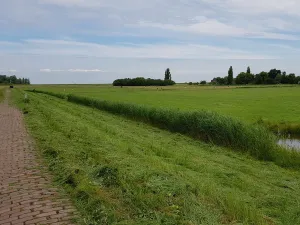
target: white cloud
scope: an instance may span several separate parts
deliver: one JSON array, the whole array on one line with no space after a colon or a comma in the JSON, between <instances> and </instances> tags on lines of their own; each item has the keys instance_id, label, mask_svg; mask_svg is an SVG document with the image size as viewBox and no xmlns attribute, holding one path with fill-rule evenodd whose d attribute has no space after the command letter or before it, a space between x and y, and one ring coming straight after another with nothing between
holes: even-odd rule
<instances>
[{"instance_id":1,"label":"white cloud","mask_svg":"<svg viewBox=\"0 0 300 225\"><path fill-rule=\"evenodd\" d=\"M211 46L207 45L191 44L181 43L183 44L157 44L123 45L104 45L93 43L78 42L74 41L54 40L41 40L26 40L23 47L20 51L24 54L53 55L71 55L95 57L122 58L154 58L177 59L191 59L195 58L204 59L256 59L277 58L279 57L270 56L263 54L256 54L246 51L237 50L228 48Z\"/></svg>"},{"instance_id":2,"label":"white cloud","mask_svg":"<svg viewBox=\"0 0 300 225\"><path fill-rule=\"evenodd\" d=\"M62 6L67 7L73 7L90 8L94 9L95 7L98 8L108 7L110 8L123 9L121 10L128 9L132 10L135 9L141 9L150 7L156 5L158 1L156 0L149 1L145 0L128 0L124 1L116 0L68 0L39 0L37 1L41 4L50 4Z\"/></svg>"},{"instance_id":3,"label":"white cloud","mask_svg":"<svg viewBox=\"0 0 300 225\"><path fill-rule=\"evenodd\" d=\"M80 73L85 72L83 73L90 72L104 72L103 70L97 69L69 69L65 70L59 69L40 69L40 72L44 72L48 73L55 72L78 72Z\"/></svg>"},{"instance_id":4,"label":"white cloud","mask_svg":"<svg viewBox=\"0 0 300 225\"><path fill-rule=\"evenodd\" d=\"M8 46L21 46L21 43L6 41L0 41L0 45L1 47Z\"/></svg>"},{"instance_id":5,"label":"white cloud","mask_svg":"<svg viewBox=\"0 0 300 225\"><path fill-rule=\"evenodd\" d=\"M253 0L249 1L239 0L202 0L204 1L219 7L222 7L227 10L243 14L253 14L272 13L276 13L293 14L299 16L300 16L300 2L297 0L284 0L286 1L278 0Z\"/></svg>"},{"instance_id":6,"label":"white cloud","mask_svg":"<svg viewBox=\"0 0 300 225\"><path fill-rule=\"evenodd\" d=\"M241 59L249 60L254 59L262 60L259 69L265 65L266 60L260 59L279 59L274 66L281 62L290 63L288 68L295 71L299 63L291 60L299 57L299 43L300 1L292 0L254 0L250 1L240 0L130 0L123 1L114 0L10 0L1 2L0 13L0 33L1 37L0 46L0 67L9 68L15 68L19 71L29 71L24 77L36 73L36 80L62 79L82 76L91 80L96 79L111 79L112 71L116 72L115 76L135 74L142 70L147 74L152 74L160 64L159 71L163 71L168 66L175 67L179 64L178 74L196 74L199 70L205 71L212 76L228 70L228 60L233 59L237 66L246 67ZM192 72L187 62L194 61L201 62L213 59L209 64L203 63ZM142 65L140 61L155 61L155 63ZM105 64L106 60L117 60L113 63ZM105 76L101 76L97 73L109 71ZM273 64L269 63L262 69L267 69ZM225 65L219 66L222 59ZM132 63L127 66L128 59ZM9 37L14 37L14 41Z\"/></svg>"},{"instance_id":7,"label":"white cloud","mask_svg":"<svg viewBox=\"0 0 300 225\"><path fill-rule=\"evenodd\" d=\"M40 72L44 72L48 73L53 72L62 72L65 70L61 70L57 69L59 70L55 69L57 70L49 69L40 69Z\"/></svg>"},{"instance_id":8,"label":"white cloud","mask_svg":"<svg viewBox=\"0 0 300 225\"><path fill-rule=\"evenodd\" d=\"M105 72L99 69L70 69L66 71L71 72Z\"/></svg>"},{"instance_id":9,"label":"white cloud","mask_svg":"<svg viewBox=\"0 0 300 225\"><path fill-rule=\"evenodd\" d=\"M165 30L167 29L179 32L185 32L197 34L201 34L217 36L245 37L248 38L265 38L272 39L295 40L299 40L299 37L284 34L268 32L252 29L247 29L226 24L218 21L214 19L207 19L202 22L189 25L180 25L164 24L144 22L140 22L137 26L144 27L150 27L159 28Z\"/></svg>"}]
</instances>

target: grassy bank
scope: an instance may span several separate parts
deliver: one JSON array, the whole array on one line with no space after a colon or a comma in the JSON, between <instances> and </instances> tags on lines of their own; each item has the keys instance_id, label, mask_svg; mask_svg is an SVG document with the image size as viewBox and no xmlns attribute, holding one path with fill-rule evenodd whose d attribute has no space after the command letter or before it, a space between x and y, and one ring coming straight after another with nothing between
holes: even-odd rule
<instances>
[{"instance_id":1,"label":"grassy bank","mask_svg":"<svg viewBox=\"0 0 300 225\"><path fill-rule=\"evenodd\" d=\"M50 169L55 176L57 182L67 190L79 209L86 224L136 224L155 225L166 224L170 225L215 224L300 224L299 216L300 176L299 172L287 170L277 166L270 162L257 161L246 155L223 148L197 141L188 137L155 128L146 124L130 120L88 107L78 105L49 96L41 94L28 93L30 101L26 106L28 113L25 118L29 131L36 141L38 147L46 158ZM22 94L14 90L13 95L17 105L22 109L25 107Z\"/></svg>"},{"instance_id":2,"label":"grassy bank","mask_svg":"<svg viewBox=\"0 0 300 225\"><path fill-rule=\"evenodd\" d=\"M50 92L39 91L35 90L36 93L42 93L61 98L77 104L88 106L116 114L125 116L132 119L149 123L156 126L170 131L188 135L206 142L215 144L231 148L237 151L241 151L249 154L260 160L268 160L273 161L282 166L300 168L300 154L281 149L276 144L275 136L261 126L251 125L242 122L236 119L216 113L212 112L203 111L187 112L175 110L167 110L140 105L125 103L119 103L99 100L86 97L82 97L73 95L66 95Z\"/></svg>"},{"instance_id":3,"label":"grassy bank","mask_svg":"<svg viewBox=\"0 0 300 225\"><path fill-rule=\"evenodd\" d=\"M282 131L291 132L300 136L300 106L297 101L300 97L300 85L292 86L288 85L276 86L254 86L255 88L248 88L253 86L247 86L247 88L203 86L176 85L173 87L166 87L162 88L152 87L131 87L117 88L101 85L51 85L47 86L37 86L37 89L59 93L73 94L81 96L89 97L111 101L128 102L158 107L178 109L183 111L198 110L206 110L218 112L225 115L238 118L251 124L257 123L257 121L263 121L265 126L276 132L279 127Z\"/></svg>"},{"instance_id":4,"label":"grassy bank","mask_svg":"<svg viewBox=\"0 0 300 225\"><path fill-rule=\"evenodd\" d=\"M2 102L4 98L4 94L5 88L0 86L0 102Z\"/></svg>"}]
</instances>

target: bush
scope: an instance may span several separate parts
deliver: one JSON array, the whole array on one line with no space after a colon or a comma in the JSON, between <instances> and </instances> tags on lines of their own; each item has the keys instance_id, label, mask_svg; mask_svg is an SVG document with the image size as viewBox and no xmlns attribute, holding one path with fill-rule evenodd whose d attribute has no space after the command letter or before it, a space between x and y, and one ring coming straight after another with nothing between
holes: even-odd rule
<instances>
[{"instance_id":1,"label":"bush","mask_svg":"<svg viewBox=\"0 0 300 225\"><path fill-rule=\"evenodd\" d=\"M202 85L204 85L208 83L204 80L199 83Z\"/></svg>"}]
</instances>

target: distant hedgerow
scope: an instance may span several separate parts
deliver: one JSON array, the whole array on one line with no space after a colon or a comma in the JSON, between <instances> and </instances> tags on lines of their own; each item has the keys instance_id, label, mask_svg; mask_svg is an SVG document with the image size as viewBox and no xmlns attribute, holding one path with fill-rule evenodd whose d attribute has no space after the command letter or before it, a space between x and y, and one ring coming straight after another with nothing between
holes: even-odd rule
<instances>
[{"instance_id":1,"label":"distant hedgerow","mask_svg":"<svg viewBox=\"0 0 300 225\"><path fill-rule=\"evenodd\" d=\"M136 78L132 78L118 79L113 82L113 86L165 86L174 85L175 83L175 82L169 79L165 80L157 79L152 79L148 78L146 79L142 77L138 77Z\"/></svg>"}]
</instances>

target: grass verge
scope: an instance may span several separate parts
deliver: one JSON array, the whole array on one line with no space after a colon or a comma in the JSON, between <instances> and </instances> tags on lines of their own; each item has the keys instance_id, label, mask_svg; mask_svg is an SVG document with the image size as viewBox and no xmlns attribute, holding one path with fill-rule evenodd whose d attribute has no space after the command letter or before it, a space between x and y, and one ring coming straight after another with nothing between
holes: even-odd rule
<instances>
[{"instance_id":1,"label":"grass verge","mask_svg":"<svg viewBox=\"0 0 300 225\"><path fill-rule=\"evenodd\" d=\"M0 86L0 102L2 102L4 98L4 92L5 88Z\"/></svg>"}]
</instances>

